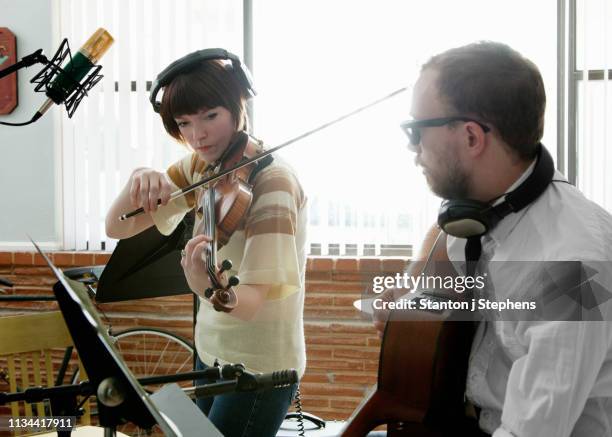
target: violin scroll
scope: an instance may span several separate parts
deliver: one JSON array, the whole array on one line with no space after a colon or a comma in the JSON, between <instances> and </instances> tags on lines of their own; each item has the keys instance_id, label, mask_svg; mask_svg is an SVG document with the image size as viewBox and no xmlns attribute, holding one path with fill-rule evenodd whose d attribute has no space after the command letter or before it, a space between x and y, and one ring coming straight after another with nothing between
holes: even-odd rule
<instances>
[{"instance_id":1,"label":"violin scroll","mask_svg":"<svg viewBox=\"0 0 612 437\"><path fill-rule=\"evenodd\" d=\"M221 281L220 279L223 272L232 268L232 262L226 259L222 262L221 267L217 275L217 280L213 282L219 287L210 287L206 289L204 295L212 304L216 311L226 312L230 312L237 306L237 297L233 289L233 288L239 284L239 278L236 274L229 278L226 286L221 286Z\"/></svg>"}]
</instances>

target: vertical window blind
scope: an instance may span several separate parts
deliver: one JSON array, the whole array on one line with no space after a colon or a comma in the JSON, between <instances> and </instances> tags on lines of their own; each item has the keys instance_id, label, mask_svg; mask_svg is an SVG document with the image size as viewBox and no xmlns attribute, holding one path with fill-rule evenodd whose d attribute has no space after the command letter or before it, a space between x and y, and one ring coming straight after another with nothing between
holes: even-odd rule
<instances>
[{"instance_id":1,"label":"vertical window blind","mask_svg":"<svg viewBox=\"0 0 612 437\"><path fill-rule=\"evenodd\" d=\"M570 65L569 77L571 86L575 88L575 103L569 117L575 117L575 132L569 132L575 139L575 149L576 185L592 200L612 212L612 150L612 131L610 125L612 118L612 25L612 0L600 0L580 1L572 0L571 16L569 20L575 20L571 28L575 30L573 37L575 41L574 65Z\"/></svg>"},{"instance_id":2,"label":"vertical window blind","mask_svg":"<svg viewBox=\"0 0 612 437\"><path fill-rule=\"evenodd\" d=\"M238 0L220 2L208 0L97 0L93 1L61 0L59 34L69 39L73 53L98 27L105 27L115 39L115 43L101 60L103 79L89 94L71 120L64 117L62 122L63 166L63 221L64 249L112 250L116 242L106 237L104 231L104 217L111 203L136 167L148 166L162 170L185 153L186 149L170 138L165 132L158 115L154 113L148 102L148 90L154 77L173 60L192 51L210 47L224 47L240 55L242 48L242 2Z\"/></svg>"}]
</instances>

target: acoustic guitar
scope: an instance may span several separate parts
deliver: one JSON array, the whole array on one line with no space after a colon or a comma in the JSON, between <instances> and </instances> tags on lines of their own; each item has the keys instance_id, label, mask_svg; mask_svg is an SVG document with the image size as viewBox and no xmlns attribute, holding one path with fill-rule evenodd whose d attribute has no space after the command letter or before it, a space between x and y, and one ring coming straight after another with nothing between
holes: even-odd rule
<instances>
[{"instance_id":1,"label":"acoustic guitar","mask_svg":"<svg viewBox=\"0 0 612 437\"><path fill-rule=\"evenodd\" d=\"M375 427L386 424L388 436L403 435L426 437L436 437L457 434L459 428L466 421L464 395L469 354L474 332L474 322L453 321L454 311L402 310L391 312L385 328L380 354L377 386L355 411L342 433L342 437L362 437ZM434 261L436 265L451 266L446 249L446 239L444 234L437 237L431 245L424 269ZM415 299L435 299L435 297L416 293Z\"/></svg>"}]
</instances>

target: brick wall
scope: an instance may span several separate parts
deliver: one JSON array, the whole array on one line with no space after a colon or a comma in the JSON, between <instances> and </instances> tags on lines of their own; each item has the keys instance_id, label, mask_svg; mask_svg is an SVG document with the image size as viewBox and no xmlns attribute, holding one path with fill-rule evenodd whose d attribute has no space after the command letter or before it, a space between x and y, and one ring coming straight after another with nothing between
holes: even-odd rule
<instances>
[{"instance_id":1,"label":"brick wall","mask_svg":"<svg viewBox=\"0 0 612 437\"><path fill-rule=\"evenodd\" d=\"M370 322L362 318L360 314L353 306L353 301L361 296L365 279L374 275L395 273L404 269L407 259L395 258L336 258L314 257L308 259L306 280L305 327L307 350L307 370L301 385L303 408L326 419L347 419L376 379L380 341ZM140 326L164 328L188 338L192 337L192 298L186 295L98 305L116 329ZM0 252L0 276L12 281L16 287L6 290L8 294L29 295L52 295L51 287L56 282L41 256L28 252ZM51 258L58 267L65 268L105 264L109 258L110 254L97 252L53 252ZM27 311L40 311L58 309L54 302L5 302L0 302L0 316ZM0 382L0 392L9 390Z\"/></svg>"}]
</instances>

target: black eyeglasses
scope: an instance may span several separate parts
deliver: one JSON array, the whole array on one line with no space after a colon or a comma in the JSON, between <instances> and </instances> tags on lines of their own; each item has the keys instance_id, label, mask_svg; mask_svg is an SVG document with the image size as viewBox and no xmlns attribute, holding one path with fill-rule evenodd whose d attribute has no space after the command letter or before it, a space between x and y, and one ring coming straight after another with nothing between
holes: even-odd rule
<instances>
[{"instance_id":1,"label":"black eyeglasses","mask_svg":"<svg viewBox=\"0 0 612 437\"><path fill-rule=\"evenodd\" d=\"M446 125L450 123L459 121L466 122L473 122L479 125L485 133L489 132L490 128L481 122L472 118L457 116L449 117L418 120L408 120L401 123L400 126L408 137L410 142L409 147L411 150L416 151L416 147L421 143L421 134L420 129L424 127L438 127Z\"/></svg>"}]
</instances>

